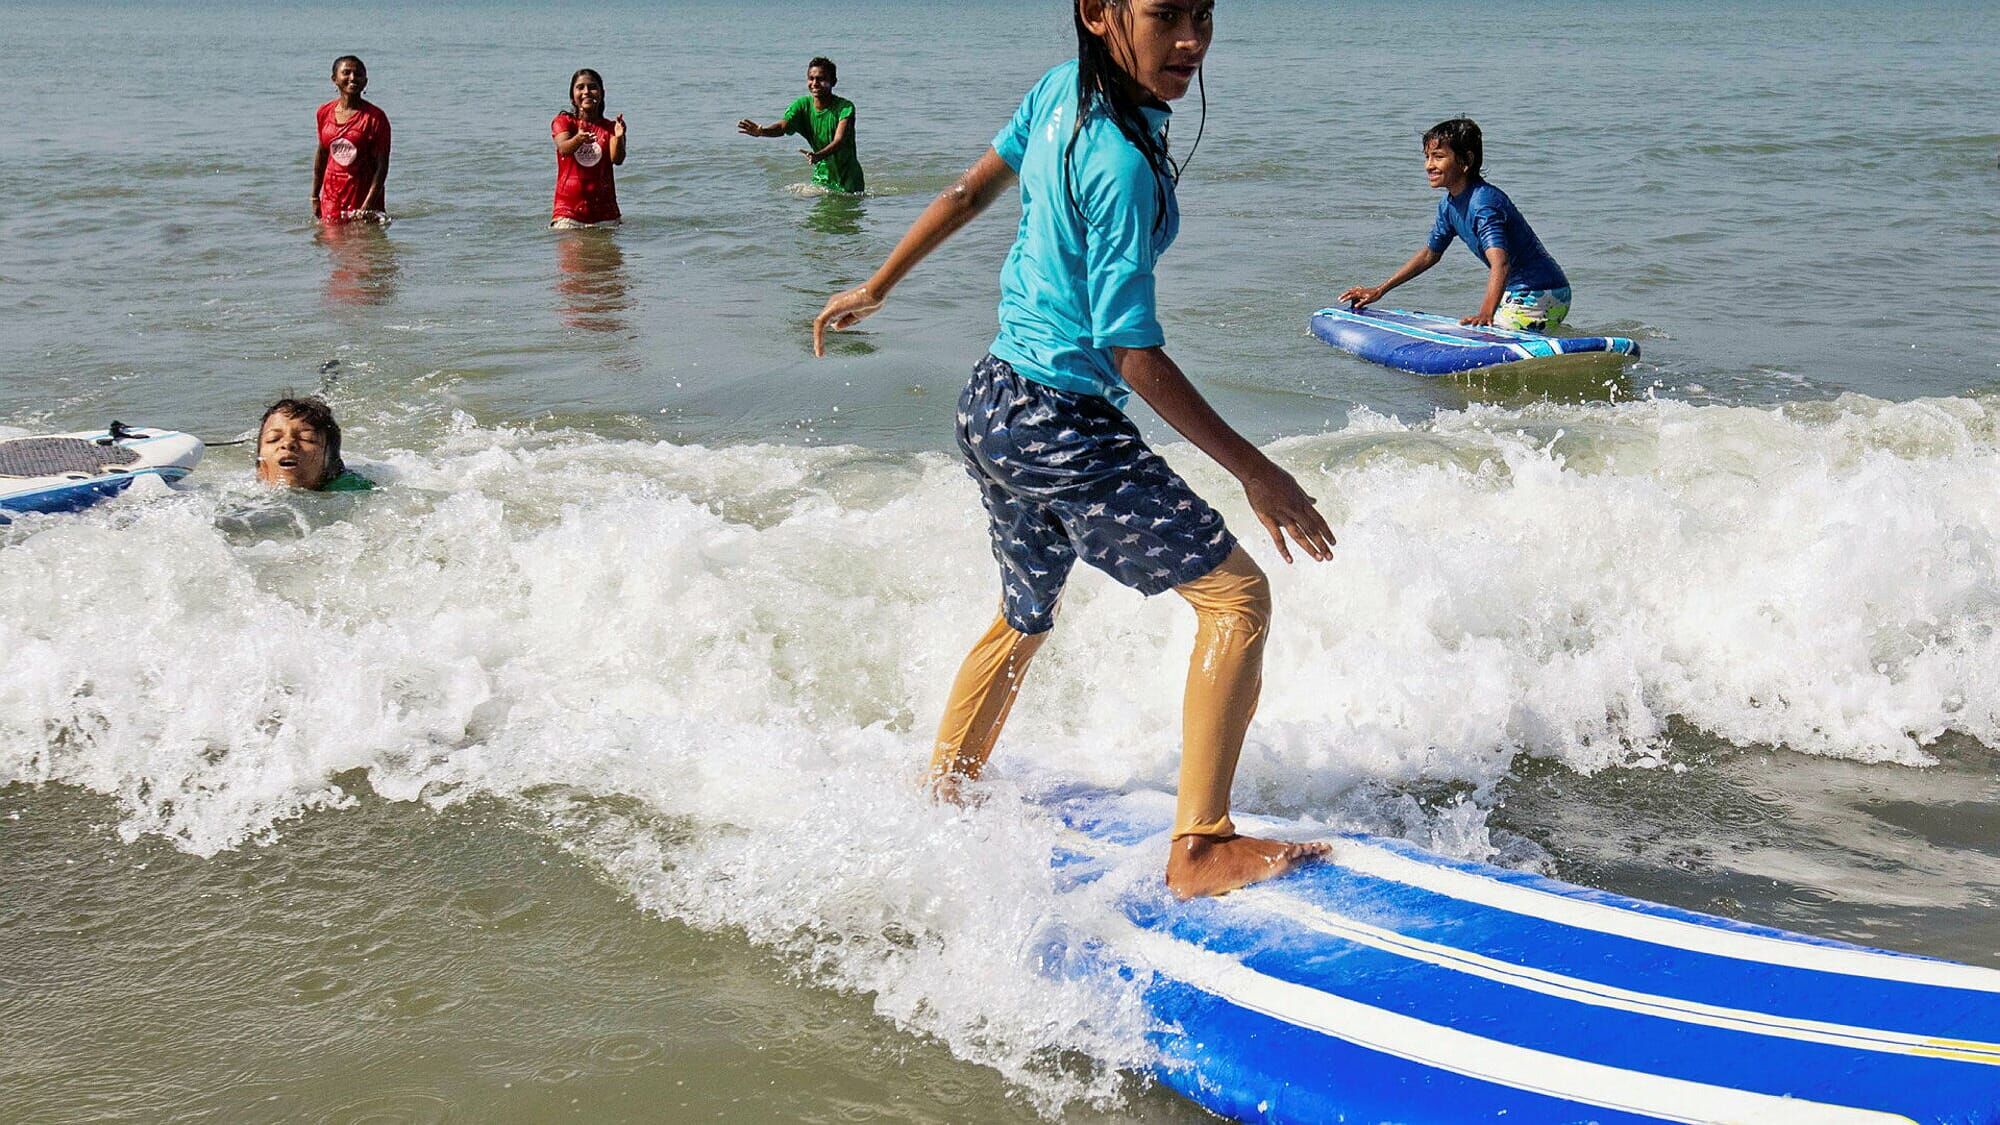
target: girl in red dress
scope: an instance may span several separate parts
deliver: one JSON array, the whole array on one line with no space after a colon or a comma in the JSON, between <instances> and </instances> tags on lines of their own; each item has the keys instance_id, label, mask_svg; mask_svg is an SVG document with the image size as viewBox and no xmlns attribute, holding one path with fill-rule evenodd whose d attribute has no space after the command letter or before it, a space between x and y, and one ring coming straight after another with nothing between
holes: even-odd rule
<instances>
[{"instance_id":1,"label":"girl in red dress","mask_svg":"<svg viewBox=\"0 0 2000 1125\"><path fill-rule=\"evenodd\" d=\"M556 114L551 126L557 158L557 178L550 226L568 228L619 223L620 215L615 193L613 166L621 164L625 156L626 127L622 114L607 120L603 114L604 88L602 77L590 68L577 70L570 81L571 110Z\"/></svg>"},{"instance_id":2,"label":"girl in red dress","mask_svg":"<svg viewBox=\"0 0 2000 1125\"><path fill-rule=\"evenodd\" d=\"M363 220L387 223L385 192L391 140L389 119L379 107L361 98L368 81L364 62L351 54L334 60L331 79L339 95L317 109L317 143L313 163L313 207L317 217L329 224Z\"/></svg>"}]
</instances>

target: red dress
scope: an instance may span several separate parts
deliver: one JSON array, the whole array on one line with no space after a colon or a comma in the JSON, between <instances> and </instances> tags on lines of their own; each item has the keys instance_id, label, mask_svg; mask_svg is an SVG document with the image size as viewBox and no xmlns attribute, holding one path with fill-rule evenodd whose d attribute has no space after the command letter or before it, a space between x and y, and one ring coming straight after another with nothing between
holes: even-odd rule
<instances>
[{"instance_id":1,"label":"red dress","mask_svg":"<svg viewBox=\"0 0 2000 1125\"><path fill-rule=\"evenodd\" d=\"M321 220L339 223L361 208L378 168L388 159L391 137L389 119L379 107L365 102L343 125L335 122L336 99L323 105L317 111L319 145L327 152L326 166L319 188Z\"/></svg>"},{"instance_id":2,"label":"red dress","mask_svg":"<svg viewBox=\"0 0 2000 1125\"><path fill-rule=\"evenodd\" d=\"M608 123L585 121L585 127L592 136L567 155L557 154L558 171L551 217L586 223L596 223L617 220L621 218L616 199L610 148L613 127ZM551 135L559 139L571 134L574 115L563 111L552 120Z\"/></svg>"}]
</instances>

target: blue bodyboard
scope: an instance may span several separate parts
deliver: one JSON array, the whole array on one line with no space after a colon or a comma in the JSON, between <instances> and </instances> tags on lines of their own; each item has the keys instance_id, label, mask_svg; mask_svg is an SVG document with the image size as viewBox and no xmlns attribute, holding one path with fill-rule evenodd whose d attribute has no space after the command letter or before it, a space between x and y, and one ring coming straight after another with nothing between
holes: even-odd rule
<instances>
[{"instance_id":1,"label":"blue bodyboard","mask_svg":"<svg viewBox=\"0 0 2000 1125\"><path fill-rule=\"evenodd\" d=\"M1638 343L1625 337L1562 337L1495 327L1462 326L1453 318L1429 313L1371 308L1324 308L1310 316L1310 331L1328 344L1372 362L1416 374L1445 375L1531 360L1590 354L1638 358Z\"/></svg>"}]
</instances>

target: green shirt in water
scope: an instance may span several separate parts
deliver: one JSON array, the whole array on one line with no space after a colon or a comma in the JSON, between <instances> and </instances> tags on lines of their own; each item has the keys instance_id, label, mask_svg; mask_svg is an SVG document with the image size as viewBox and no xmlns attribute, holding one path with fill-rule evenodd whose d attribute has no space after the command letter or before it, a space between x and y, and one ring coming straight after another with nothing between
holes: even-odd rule
<instances>
[{"instance_id":1,"label":"green shirt in water","mask_svg":"<svg viewBox=\"0 0 2000 1125\"><path fill-rule=\"evenodd\" d=\"M340 474L321 487L320 491L331 492L359 492L372 490L375 486L373 481L351 470L343 470Z\"/></svg>"},{"instance_id":2,"label":"green shirt in water","mask_svg":"<svg viewBox=\"0 0 2000 1125\"><path fill-rule=\"evenodd\" d=\"M815 163L813 182L835 191L860 194L865 188L864 175L856 154L855 126L851 123L855 113L854 103L837 96L831 96L829 106L824 109L817 108L811 95L797 98L786 110L783 120L785 131L802 136L816 152L831 143L840 120L850 120L848 140L841 147Z\"/></svg>"}]
</instances>

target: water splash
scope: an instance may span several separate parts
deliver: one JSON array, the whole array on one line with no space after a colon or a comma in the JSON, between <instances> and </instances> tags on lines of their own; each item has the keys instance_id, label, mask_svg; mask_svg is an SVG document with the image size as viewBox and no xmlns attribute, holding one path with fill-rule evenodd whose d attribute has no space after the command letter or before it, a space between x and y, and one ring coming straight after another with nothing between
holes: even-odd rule
<instances>
[{"instance_id":1,"label":"water splash","mask_svg":"<svg viewBox=\"0 0 2000 1125\"><path fill-rule=\"evenodd\" d=\"M0 784L66 782L116 797L127 837L154 833L200 855L269 838L295 817L351 803L353 786L441 807L477 795L515 801L649 909L784 951L808 978L872 997L879 1013L999 1069L1046 1106L1116 1098L1120 1071L1148 1058L1139 983L1049 974L1044 961L1110 908L1056 887L1047 863L1057 837L1031 796L1053 777L1116 789L1171 790L1177 764L1178 700L1194 620L1175 599L1142 600L1093 573L1079 573L995 760L990 800L971 811L929 806L913 785L950 675L996 595L972 488L948 457L766 446L713 449L460 425L436 451L393 454L373 468L392 485L366 498L277 494L219 476L172 497L117 502L77 517L22 519L0 536ZM1484 820L1496 786L1524 752L1583 771L1670 758L1669 718L1739 744L1775 743L1830 757L1917 765L1945 731L2000 743L1995 401L1977 398L1892 403L1852 398L1776 409L1644 403L1467 410L1415 425L1362 411L1345 430L1274 447L1321 500L1342 540L1334 563L1286 567L1265 555L1278 596L1265 699L1238 777L1242 810L1399 834L1481 859L1501 848ZM1241 530L1254 527L1231 486L1189 449L1168 454Z\"/></svg>"}]
</instances>

